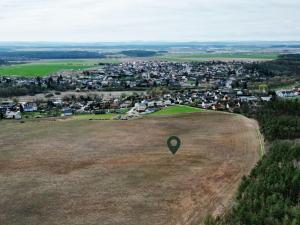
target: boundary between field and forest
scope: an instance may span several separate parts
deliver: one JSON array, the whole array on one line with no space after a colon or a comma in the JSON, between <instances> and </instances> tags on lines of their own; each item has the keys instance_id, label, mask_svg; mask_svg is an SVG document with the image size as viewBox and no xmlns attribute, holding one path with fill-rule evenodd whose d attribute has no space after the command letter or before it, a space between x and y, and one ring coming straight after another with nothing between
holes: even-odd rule
<instances>
[{"instance_id":1,"label":"boundary between field and forest","mask_svg":"<svg viewBox=\"0 0 300 225\"><path fill-rule=\"evenodd\" d=\"M260 146L260 158L262 158L265 154L265 143L264 138L261 132L260 133L260 128L257 128L257 134Z\"/></svg>"},{"instance_id":2,"label":"boundary between field and forest","mask_svg":"<svg viewBox=\"0 0 300 225\"><path fill-rule=\"evenodd\" d=\"M243 112L251 118L255 118L258 122L257 136L260 143L260 153L261 157L256 166L252 169L250 174L246 176L242 179L234 200L234 205L227 209L223 214L215 216L210 215L203 221L205 225L229 225L238 224L242 225L251 224L272 224L277 225L281 224L298 225L300 220L300 161L300 145L297 140L300 136L300 128L299 124L300 116L300 102L291 100L275 99L271 101L263 104L259 111L251 116L251 112Z\"/></svg>"}]
</instances>

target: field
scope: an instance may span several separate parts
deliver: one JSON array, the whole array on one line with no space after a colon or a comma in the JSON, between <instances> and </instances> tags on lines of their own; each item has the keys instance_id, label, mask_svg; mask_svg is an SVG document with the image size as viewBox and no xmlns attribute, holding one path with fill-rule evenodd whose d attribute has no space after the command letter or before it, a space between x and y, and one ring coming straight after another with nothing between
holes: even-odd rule
<instances>
[{"instance_id":1,"label":"field","mask_svg":"<svg viewBox=\"0 0 300 225\"><path fill-rule=\"evenodd\" d=\"M207 213L219 213L229 204L237 189L241 177L249 172L259 158L260 143L258 139L256 122L241 116L215 112L202 112L165 116L158 116L129 121L100 121L78 120L51 121L47 120L33 121L22 123L14 121L1 121L0 140L0 224L11 225L94 225L129 224L134 225L199 224ZM183 144L175 156L170 153L166 145L166 138L176 134Z\"/></svg>"},{"instance_id":2,"label":"field","mask_svg":"<svg viewBox=\"0 0 300 225\"><path fill-rule=\"evenodd\" d=\"M94 67L97 63L102 62L112 63L116 63L116 61L112 60L102 60L104 59L97 60L91 59L93 60L44 60L31 62L31 63L15 65L7 66L1 66L0 69L0 76L3 75L1 76L7 75L7 76L11 75L31 77L40 76L46 76L50 74L65 70L80 70L89 68Z\"/></svg>"},{"instance_id":3,"label":"field","mask_svg":"<svg viewBox=\"0 0 300 225\"><path fill-rule=\"evenodd\" d=\"M177 61L193 61L214 60L263 60L273 60L277 58L279 54L273 53L217 53L219 54L214 53L208 54L209 53L197 54L174 54L176 53L172 54L161 56L159 58L164 60Z\"/></svg>"}]
</instances>

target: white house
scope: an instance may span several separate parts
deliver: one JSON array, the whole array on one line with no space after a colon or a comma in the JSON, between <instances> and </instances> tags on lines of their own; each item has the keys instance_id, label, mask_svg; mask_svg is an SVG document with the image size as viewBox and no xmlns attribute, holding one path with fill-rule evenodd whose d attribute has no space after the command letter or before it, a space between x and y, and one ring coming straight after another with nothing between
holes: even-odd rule
<instances>
[{"instance_id":1,"label":"white house","mask_svg":"<svg viewBox=\"0 0 300 225\"><path fill-rule=\"evenodd\" d=\"M272 96L267 96L265 97L261 97L261 100L264 101L269 102L272 98Z\"/></svg>"},{"instance_id":2,"label":"white house","mask_svg":"<svg viewBox=\"0 0 300 225\"><path fill-rule=\"evenodd\" d=\"M155 104L156 102L156 106L160 107L164 106L163 101L156 101Z\"/></svg>"},{"instance_id":3,"label":"white house","mask_svg":"<svg viewBox=\"0 0 300 225\"><path fill-rule=\"evenodd\" d=\"M3 116L7 119L18 119L16 120L22 119L22 117L20 111L15 112L13 111L6 111L5 116Z\"/></svg>"},{"instance_id":4,"label":"white house","mask_svg":"<svg viewBox=\"0 0 300 225\"><path fill-rule=\"evenodd\" d=\"M153 101L149 101L148 103L148 107L154 107L155 106L155 102Z\"/></svg>"},{"instance_id":5,"label":"white house","mask_svg":"<svg viewBox=\"0 0 300 225\"><path fill-rule=\"evenodd\" d=\"M138 112L145 112L146 108L147 108L145 104L140 103L136 103L135 106L135 110Z\"/></svg>"},{"instance_id":6,"label":"white house","mask_svg":"<svg viewBox=\"0 0 300 225\"><path fill-rule=\"evenodd\" d=\"M172 104L170 100L165 100L164 103L166 106L170 106Z\"/></svg>"},{"instance_id":7,"label":"white house","mask_svg":"<svg viewBox=\"0 0 300 225\"><path fill-rule=\"evenodd\" d=\"M283 91L278 91L276 92L277 96L282 97L295 97L297 95L296 92L295 92L291 90L287 90Z\"/></svg>"},{"instance_id":8,"label":"white house","mask_svg":"<svg viewBox=\"0 0 300 225\"><path fill-rule=\"evenodd\" d=\"M55 106L63 105L62 104L62 100L58 98L53 100L52 101Z\"/></svg>"}]
</instances>

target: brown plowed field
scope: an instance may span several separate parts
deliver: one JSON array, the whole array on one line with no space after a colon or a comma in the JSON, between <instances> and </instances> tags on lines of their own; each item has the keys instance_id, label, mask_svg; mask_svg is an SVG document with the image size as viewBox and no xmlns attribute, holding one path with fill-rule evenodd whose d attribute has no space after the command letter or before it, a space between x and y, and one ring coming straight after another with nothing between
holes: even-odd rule
<instances>
[{"instance_id":1,"label":"brown plowed field","mask_svg":"<svg viewBox=\"0 0 300 225\"><path fill-rule=\"evenodd\" d=\"M152 117L131 121L37 121L22 123L11 121L0 121L0 224L13 225L131 225L200 224L207 213L219 213L231 202L242 176L248 174L259 158L259 145L256 122L241 116L222 113L208 113L204 112L166 117ZM166 145L166 138L175 134L182 140L182 145L175 157L170 153Z\"/></svg>"}]
</instances>

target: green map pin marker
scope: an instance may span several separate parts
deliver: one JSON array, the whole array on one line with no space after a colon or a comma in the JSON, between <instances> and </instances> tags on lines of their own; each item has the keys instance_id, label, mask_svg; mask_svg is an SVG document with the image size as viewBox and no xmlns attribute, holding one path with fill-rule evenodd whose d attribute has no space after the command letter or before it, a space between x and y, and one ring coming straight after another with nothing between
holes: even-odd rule
<instances>
[{"instance_id":1,"label":"green map pin marker","mask_svg":"<svg viewBox=\"0 0 300 225\"><path fill-rule=\"evenodd\" d=\"M167 141L167 146L168 144L169 149L174 156L180 147L181 143L181 142L179 138L175 136L170 136L172 137L169 137Z\"/></svg>"}]
</instances>

